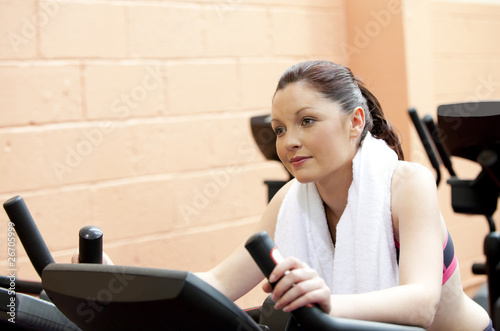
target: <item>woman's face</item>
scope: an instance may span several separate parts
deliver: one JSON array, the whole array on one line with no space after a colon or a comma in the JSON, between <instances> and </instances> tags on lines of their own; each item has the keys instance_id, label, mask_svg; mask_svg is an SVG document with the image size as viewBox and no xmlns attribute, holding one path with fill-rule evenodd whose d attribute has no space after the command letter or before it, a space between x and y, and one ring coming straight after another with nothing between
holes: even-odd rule
<instances>
[{"instance_id":1,"label":"woman's face","mask_svg":"<svg viewBox=\"0 0 500 331\"><path fill-rule=\"evenodd\" d=\"M304 183L320 181L333 175L346 175L352 170L352 160L357 148L357 143L352 134L352 117L342 112L339 104L328 99L314 89L300 83L292 83L277 92L273 100L271 121L273 129L277 135L276 147L279 158L292 175L300 182Z\"/></svg>"}]
</instances>

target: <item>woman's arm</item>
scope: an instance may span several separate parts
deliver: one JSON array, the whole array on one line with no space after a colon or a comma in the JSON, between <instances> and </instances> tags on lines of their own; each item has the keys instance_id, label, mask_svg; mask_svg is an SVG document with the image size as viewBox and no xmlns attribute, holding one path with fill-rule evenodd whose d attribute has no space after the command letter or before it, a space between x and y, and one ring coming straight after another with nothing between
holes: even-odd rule
<instances>
[{"instance_id":1,"label":"woman's arm","mask_svg":"<svg viewBox=\"0 0 500 331\"><path fill-rule=\"evenodd\" d=\"M200 278L217 289L222 293L233 301L236 300L245 294L258 284L264 277L243 246L239 246L229 257L209 271L195 274Z\"/></svg>"},{"instance_id":2,"label":"woman's arm","mask_svg":"<svg viewBox=\"0 0 500 331\"><path fill-rule=\"evenodd\" d=\"M325 289L326 285L317 275L317 273L302 262L295 259L287 259L277 266L271 275L277 279L282 278L273 291L273 295L277 302L277 307L292 310L310 303L316 303L324 310L337 317L341 317L429 327L432 322L440 299L442 278L443 254L442 250L444 233L440 215L434 178L427 169L422 166L403 162L399 165L394 174L391 188L392 196L392 212L396 237L400 243L399 275L400 279L400 286L368 293L344 295L329 295ZM270 287L266 284L263 289L269 291Z\"/></svg>"},{"instance_id":3,"label":"woman's arm","mask_svg":"<svg viewBox=\"0 0 500 331\"><path fill-rule=\"evenodd\" d=\"M198 273L196 275L217 289L232 300L236 300L245 294L261 282L264 277L262 273L250 255L242 244L227 258L208 272ZM255 231L267 231L273 238L275 229L278 212L284 197L292 182L289 182L275 195L267 207ZM254 233L249 233L249 237Z\"/></svg>"}]
</instances>

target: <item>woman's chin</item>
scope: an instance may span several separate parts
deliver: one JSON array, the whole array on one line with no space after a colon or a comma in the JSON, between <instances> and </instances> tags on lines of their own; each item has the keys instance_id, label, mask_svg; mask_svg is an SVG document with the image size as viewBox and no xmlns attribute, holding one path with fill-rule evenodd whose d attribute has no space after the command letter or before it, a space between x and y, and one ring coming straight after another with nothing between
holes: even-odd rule
<instances>
[{"instance_id":1,"label":"woman's chin","mask_svg":"<svg viewBox=\"0 0 500 331\"><path fill-rule=\"evenodd\" d=\"M303 184L305 184L310 183L315 181L315 179L311 177L297 175L297 176L294 177L297 181Z\"/></svg>"}]
</instances>

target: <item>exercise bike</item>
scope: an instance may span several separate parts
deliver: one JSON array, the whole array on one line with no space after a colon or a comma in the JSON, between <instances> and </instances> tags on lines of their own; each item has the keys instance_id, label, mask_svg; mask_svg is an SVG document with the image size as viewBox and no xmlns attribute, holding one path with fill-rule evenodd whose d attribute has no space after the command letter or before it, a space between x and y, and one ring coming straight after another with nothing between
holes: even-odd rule
<instances>
[{"instance_id":1,"label":"exercise bike","mask_svg":"<svg viewBox=\"0 0 500 331\"><path fill-rule=\"evenodd\" d=\"M495 213L500 192L500 102L490 101L481 102L449 104L439 106L437 110L437 126L431 115L427 115L420 119L414 107L408 110L410 116L432 166L436 173L436 185L440 185L441 177L440 167L442 163L451 176L447 181L451 188L452 209L458 213L484 215L489 227L489 231L484 240L484 252L486 259L485 264L474 264L472 270L474 274L482 274L487 275L486 298L481 294L474 298L478 303L482 304L489 313L495 329L500 328L500 234L497 230L492 215ZM475 179L459 179L451 162L450 155L477 162L482 169Z\"/></svg>"},{"instance_id":2,"label":"exercise bike","mask_svg":"<svg viewBox=\"0 0 500 331\"><path fill-rule=\"evenodd\" d=\"M420 331L424 329L414 327L347 319L333 318L314 306L301 308L289 314L274 310L272 302L267 299L260 309L260 316L257 322L221 293L189 271L146 268L100 264L102 255L102 231L94 227L86 227L80 230L80 264L63 264L55 263L22 197L16 196L5 202L4 207L34 267L40 276L42 293L39 298L18 293L14 297L4 288L0 290L0 326L14 330L156 330L243 330L254 331L273 330L300 331L309 330ZM267 233L256 233L247 241L246 248L267 277L275 265L277 251ZM15 301L13 309L6 303ZM16 324L8 321L14 315Z\"/></svg>"},{"instance_id":3,"label":"exercise bike","mask_svg":"<svg viewBox=\"0 0 500 331\"><path fill-rule=\"evenodd\" d=\"M271 114L262 115L251 117L250 121L250 125L254 141L264 157L270 161L278 161L289 175L288 180L265 180L264 182L268 189L268 202L270 202L273 197L287 182L293 178L293 177L284 166L279 159L276 148L276 135L272 128L271 121Z\"/></svg>"}]
</instances>

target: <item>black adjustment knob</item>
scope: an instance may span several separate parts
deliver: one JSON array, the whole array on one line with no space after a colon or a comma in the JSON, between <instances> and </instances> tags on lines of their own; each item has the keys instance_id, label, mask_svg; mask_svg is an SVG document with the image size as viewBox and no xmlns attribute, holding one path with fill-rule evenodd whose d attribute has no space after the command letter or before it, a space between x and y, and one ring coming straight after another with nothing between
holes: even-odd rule
<instances>
[{"instance_id":1,"label":"black adjustment knob","mask_svg":"<svg viewBox=\"0 0 500 331\"><path fill-rule=\"evenodd\" d=\"M98 227L94 226L86 226L81 228L79 232L79 263L87 263L102 264L103 238L103 234L102 230Z\"/></svg>"}]
</instances>

